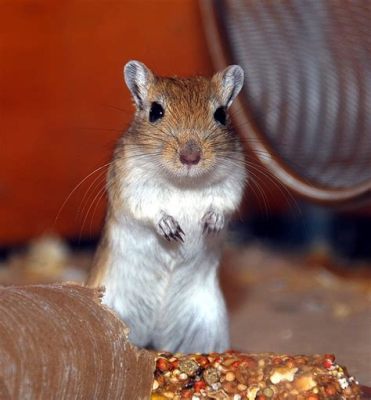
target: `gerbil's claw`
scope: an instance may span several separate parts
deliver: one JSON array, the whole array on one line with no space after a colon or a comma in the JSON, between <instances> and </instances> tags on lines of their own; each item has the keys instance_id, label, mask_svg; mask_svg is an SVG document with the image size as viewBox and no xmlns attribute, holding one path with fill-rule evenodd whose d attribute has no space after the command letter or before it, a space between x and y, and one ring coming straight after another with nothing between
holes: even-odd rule
<instances>
[{"instance_id":1,"label":"gerbil's claw","mask_svg":"<svg viewBox=\"0 0 371 400\"><path fill-rule=\"evenodd\" d=\"M171 216L164 214L162 218L160 220L157 227L158 233L165 237L168 241L174 240L176 241L181 240L179 241L184 242L184 239L182 235L185 235L183 231L176 220Z\"/></svg>"},{"instance_id":2,"label":"gerbil's claw","mask_svg":"<svg viewBox=\"0 0 371 400\"><path fill-rule=\"evenodd\" d=\"M178 231L174 234L175 238L175 240L179 240L178 239L182 242L184 243L184 240L182 236L181 235L182 232L184 234L180 227L179 227Z\"/></svg>"},{"instance_id":3,"label":"gerbil's claw","mask_svg":"<svg viewBox=\"0 0 371 400\"><path fill-rule=\"evenodd\" d=\"M201 221L201 222L203 226L203 234L207 233L207 234L220 232L223 228L224 226L224 215L216 212L212 210L209 210L203 217Z\"/></svg>"}]
</instances>

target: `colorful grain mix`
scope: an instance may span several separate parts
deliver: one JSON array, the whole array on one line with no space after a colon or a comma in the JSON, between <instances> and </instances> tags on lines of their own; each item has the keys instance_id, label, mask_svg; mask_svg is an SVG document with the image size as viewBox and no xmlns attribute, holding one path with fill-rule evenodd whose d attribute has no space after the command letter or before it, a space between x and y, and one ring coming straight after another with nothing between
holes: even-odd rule
<instances>
[{"instance_id":1,"label":"colorful grain mix","mask_svg":"<svg viewBox=\"0 0 371 400\"><path fill-rule=\"evenodd\" d=\"M349 376L345 369L335 363L334 355L295 356L281 355L267 353L257 354L248 354L233 352L226 353L196 354L186 355L182 354L158 353L151 400L164 400L168 399L179 400L189 399L194 400L212 399L217 400L295 400L320 400L328 399L355 400L360 399L360 389L358 383L354 378Z\"/></svg>"}]
</instances>

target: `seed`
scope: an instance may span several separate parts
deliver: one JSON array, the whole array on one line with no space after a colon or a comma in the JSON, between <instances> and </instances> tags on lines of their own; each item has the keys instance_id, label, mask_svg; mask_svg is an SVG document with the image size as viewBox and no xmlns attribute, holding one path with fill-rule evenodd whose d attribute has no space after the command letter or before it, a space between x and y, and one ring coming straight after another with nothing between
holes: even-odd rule
<instances>
[{"instance_id":1,"label":"seed","mask_svg":"<svg viewBox=\"0 0 371 400\"><path fill-rule=\"evenodd\" d=\"M263 372L259 372L257 376L257 381L259 382L263 380L264 376Z\"/></svg>"},{"instance_id":2,"label":"seed","mask_svg":"<svg viewBox=\"0 0 371 400\"><path fill-rule=\"evenodd\" d=\"M212 385L217 382L218 382L220 376L218 371L214 368L207 368L203 373L203 377L206 382L208 385Z\"/></svg>"},{"instance_id":3,"label":"seed","mask_svg":"<svg viewBox=\"0 0 371 400\"><path fill-rule=\"evenodd\" d=\"M225 382L224 381L223 386L224 391L230 394L234 394L236 390L237 386L238 385L234 382Z\"/></svg>"},{"instance_id":4,"label":"seed","mask_svg":"<svg viewBox=\"0 0 371 400\"><path fill-rule=\"evenodd\" d=\"M192 398L193 394L194 393L190 390L183 390L181 393L181 398L184 399L188 399Z\"/></svg>"},{"instance_id":5,"label":"seed","mask_svg":"<svg viewBox=\"0 0 371 400\"><path fill-rule=\"evenodd\" d=\"M333 361L332 363L331 359L326 359L323 361L323 365L326 369L330 369L333 365Z\"/></svg>"},{"instance_id":6,"label":"seed","mask_svg":"<svg viewBox=\"0 0 371 400\"><path fill-rule=\"evenodd\" d=\"M198 370L199 366L194 360L181 360L179 363L179 369L183 372L189 374L187 375L192 375Z\"/></svg>"},{"instance_id":7,"label":"seed","mask_svg":"<svg viewBox=\"0 0 371 400\"><path fill-rule=\"evenodd\" d=\"M241 365L241 361L235 361L230 365L234 368L236 368L240 366Z\"/></svg>"},{"instance_id":8,"label":"seed","mask_svg":"<svg viewBox=\"0 0 371 400\"><path fill-rule=\"evenodd\" d=\"M333 364L335 360L335 355L333 354L325 354L324 357L326 359L328 359L332 361Z\"/></svg>"},{"instance_id":9,"label":"seed","mask_svg":"<svg viewBox=\"0 0 371 400\"><path fill-rule=\"evenodd\" d=\"M231 358L223 362L223 365L227 367L231 366L233 363L237 361L236 358Z\"/></svg>"},{"instance_id":10,"label":"seed","mask_svg":"<svg viewBox=\"0 0 371 400\"><path fill-rule=\"evenodd\" d=\"M228 372L228 369L222 365L218 364L214 364L214 365L218 370L219 371L222 373L224 373L224 374Z\"/></svg>"},{"instance_id":11,"label":"seed","mask_svg":"<svg viewBox=\"0 0 371 400\"><path fill-rule=\"evenodd\" d=\"M212 390L216 391L220 389L221 385L221 383L219 382L215 383L214 382L211 386Z\"/></svg>"},{"instance_id":12,"label":"seed","mask_svg":"<svg viewBox=\"0 0 371 400\"><path fill-rule=\"evenodd\" d=\"M273 391L270 387L268 387L263 390L263 394L267 397L269 397L269 398L273 396L274 392Z\"/></svg>"},{"instance_id":13,"label":"seed","mask_svg":"<svg viewBox=\"0 0 371 400\"><path fill-rule=\"evenodd\" d=\"M158 382L160 386L164 385L166 380L164 376L162 375L158 376L156 379Z\"/></svg>"},{"instance_id":14,"label":"seed","mask_svg":"<svg viewBox=\"0 0 371 400\"><path fill-rule=\"evenodd\" d=\"M344 395L348 396L351 395L352 391L350 387L347 387L344 391Z\"/></svg>"},{"instance_id":15,"label":"seed","mask_svg":"<svg viewBox=\"0 0 371 400\"><path fill-rule=\"evenodd\" d=\"M196 360L200 366L205 367L208 363L209 365L209 360L205 357L203 356L200 356L196 357Z\"/></svg>"},{"instance_id":16,"label":"seed","mask_svg":"<svg viewBox=\"0 0 371 400\"><path fill-rule=\"evenodd\" d=\"M244 356L240 358L242 359L241 365L247 366L249 368L257 368L255 367L259 364L258 363L254 358L248 356ZM262 361L263 365L260 366L264 366L264 360L259 360Z\"/></svg>"},{"instance_id":17,"label":"seed","mask_svg":"<svg viewBox=\"0 0 371 400\"><path fill-rule=\"evenodd\" d=\"M183 381L187 379L188 379L188 375L184 373L180 373L178 377L179 379L179 380Z\"/></svg>"},{"instance_id":18,"label":"seed","mask_svg":"<svg viewBox=\"0 0 371 400\"><path fill-rule=\"evenodd\" d=\"M241 384L241 383L237 385L237 389L240 391L245 391L247 388L247 386L243 384Z\"/></svg>"},{"instance_id":19,"label":"seed","mask_svg":"<svg viewBox=\"0 0 371 400\"><path fill-rule=\"evenodd\" d=\"M236 378L234 373L232 372L228 372L225 376L226 381L231 382L233 382L235 379Z\"/></svg>"},{"instance_id":20,"label":"seed","mask_svg":"<svg viewBox=\"0 0 371 400\"><path fill-rule=\"evenodd\" d=\"M206 387L206 383L202 380L198 381L196 381L194 385L194 391L196 392L200 392L201 389L205 389Z\"/></svg>"},{"instance_id":21,"label":"seed","mask_svg":"<svg viewBox=\"0 0 371 400\"><path fill-rule=\"evenodd\" d=\"M332 396L336 394L336 390L335 386L330 384L331 385L328 385L325 389L325 391L328 396Z\"/></svg>"},{"instance_id":22,"label":"seed","mask_svg":"<svg viewBox=\"0 0 371 400\"><path fill-rule=\"evenodd\" d=\"M278 368L273 369L270 377L270 381L274 384L276 384L285 381L291 382L294 380L296 372L298 371L298 368L276 367ZM262 377L258 380L263 380L263 374L261 373Z\"/></svg>"},{"instance_id":23,"label":"seed","mask_svg":"<svg viewBox=\"0 0 371 400\"><path fill-rule=\"evenodd\" d=\"M245 385L247 385L250 377L251 376L248 370L244 368L238 368L235 373L236 377L238 381L239 382Z\"/></svg>"},{"instance_id":24,"label":"seed","mask_svg":"<svg viewBox=\"0 0 371 400\"><path fill-rule=\"evenodd\" d=\"M193 388L193 387L195 383L196 382L192 379L190 379L186 384L185 382L184 389L189 389Z\"/></svg>"},{"instance_id":25,"label":"seed","mask_svg":"<svg viewBox=\"0 0 371 400\"><path fill-rule=\"evenodd\" d=\"M151 396L151 400L166 400L167 398L165 396L158 394L152 394Z\"/></svg>"},{"instance_id":26,"label":"seed","mask_svg":"<svg viewBox=\"0 0 371 400\"><path fill-rule=\"evenodd\" d=\"M256 396L259 390L259 387L255 386L250 386L247 391L246 395L248 400L255 400L256 398Z\"/></svg>"},{"instance_id":27,"label":"seed","mask_svg":"<svg viewBox=\"0 0 371 400\"><path fill-rule=\"evenodd\" d=\"M165 359L163 358L159 358L156 362L156 366L159 370L163 372L168 370L169 368L169 362Z\"/></svg>"},{"instance_id":28,"label":"seed","mask_svg":"<svg viewBox=\"0 0 371 400\"><path fill-rule=\"evenodd\" d=\"M296 365L303 365L307 362L306 361L305 357L296 357Z\"/></svg>"},{"instance_id":29,"label":"seed","mask_svg":"<svg viewBox=\"0 0 371 400\"><path fill-rule=\"evenodd\" d=\"M308 373L301 376L294 381L294 387L300 391L308 391L316 387L317 385L316 381L313 378L312 374L310 374Z\"/></svg>"},{"instance_id":30,"label":"seed","mask_svg":"<svg viewBox=\"0 0 371 400\"><path fill-rule=\"evenodd\" d=\"M152 390L156 390L159 386L159 384L157 380L155 380L153 381Z\"/></svg>"},{"instance_id":31,"label":"seed","mask_svg":"<svg viewBox=\"0 0 371 400\"><path fill-rule=\"evenodd\" d=\"M233 400L241 400L241 395L237 394L236 393L233 397Z\"/></svg>"},{"instance_id":32,"label":"seed","mask_svg":"<svg viewBox=\"0 0 371 400\"><path fill-rule=\"evenodd\" d=\"M282 364L282 358L277 356L278 357L274 357L272 358L272 362L274 365L278 365ZM261 361L263 360L259 360L259 362Z\"/></svg>"}]
</instances>

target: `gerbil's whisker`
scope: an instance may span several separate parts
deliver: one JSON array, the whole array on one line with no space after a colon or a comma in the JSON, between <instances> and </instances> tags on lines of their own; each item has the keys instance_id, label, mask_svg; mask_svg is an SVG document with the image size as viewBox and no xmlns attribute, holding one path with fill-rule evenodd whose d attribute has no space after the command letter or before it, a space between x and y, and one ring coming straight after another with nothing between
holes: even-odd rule
<instances>
[{"instance_id":1,"label":"gerbil's whisker","mask_svg":"<svg viewBox=\"0 0 371 400\"><path fill-rule=\"evenodd\" d=\"M79 207L79 211L81 215L84 215L86 208L90 202L90 201L94 194L96 188L101 186L103 183L103 186L105 185L106 177L105 171L101 171L97 177L94 180L85 193L80 203ZM103 182L102 181L103 178Z\"/></svg>"},{"instance_id":2,"label":"gerbil's whisker","mask_svg":"<svg viewBox=\"0 0 371 400\"><path fill-rule=\"evenodd\" d=\"M111 165L111 162L109 162L100 167L96 169L92 172L90 173L76 185L66 198L59 209L56 216L54 220L54 226L57 220L58 220L63 209L71 197L82 184L93 175L104 168L106 168Z\"/></svg>"},{"instance_id":3,"label":"gerbil's whisker","mask_svg":"<svg viewBox=\"0 0 371 400\"><path fill-rule=\"evenodd\" d=\"M166 130L160 127L157 127L157 129L165 135L165 136L173 138L178 144L178 139L175 134L174 134L172 130L172 126L167 127L167 130Z\"/></svg>"},{"instance_id":4,"label":"gerbil's whisker","mask_svg":"<svg viewBox=\"0 0 371 400\"><path fill-rule=\"evenodd\" d=\"M104 186L101 190L97 200L96 199L95 205L91 218L89 231L91 236L92 233L92 226L94 219L98 206L106 194L107 193L106 186Z\"/></svg>"},{"instance_id":5,"label":"gerbil's whisker","mask_svg":"<svg viewBox=\"0 0 371 400\"><path fill-rule=\"evenodd\" d=\"M163 136L145 133L141 133L140 138L143 139L148 139L149 141L148 145L150 145L154 147L156 147L156 143L159 142L170 146L171 148L176 149L175 145L170 141L165 139ZM138 146L139 148L142 143L146 143L144 142L138 142ZM165 133L163 134L171 138L171 135L167 135ZM126 144L127 143L124 143L124 147ZM155 143L150 143L153 142Z\"/></svg>"},{"instance_id":6,"label":"gerbil's whisker","mask_svg":"<svg viewBox=\"0 0 371 400\"><path fill-rule=\"evenodd\" d=\"M100 131L104 131L117 132L121 133L124 131L121 129L110 128L106 128L88 127L75 127L75 129L88 130Z\"/></svg>"},{"instance_id":7,"label":"gerbil's whisker","mask_svg":"<svg viewBox=\"0 0 371 400\"><path fill-rule=\"evenodd\" d=\"M219 135L219 130L220 128L218 126L214 126L210 131L207 136L203 139L204 141L205 142L211 138L213 138L212 134L213 135L216 131Z\"/></svg>"},{"instance_id":8,"label":"gerbil's whisker","mask_svg":"<svg viewBox=\"0 0 371 400\"><path fill-rule=\"evenodd\" d=\"M268 200L266 195L261 185L262 180L260 179L258 175L251 171L249 171L249 179L252 184L248 186L254 194L257 199L261 199L262 204L264 205L263 210L264 210L266 215L268 215L268 213L269 209L270 209ZM224 159L223 162L227 169L231 167L230 166L229 164L228 166ZM242 165L237 163L236 162L236 167L240 167Z\"/></svg>"},{"instance_id":9,"label":"gerbil's whisker","mask_svg":"<svg viewBox=\"0 0 371 400\"><path fill-rule=\"evenodd\" d=\"M114 109L120 111L124 112L125 113L131 113L131 110L126 109L118 107L119 106L116 106L108 104L102 104L103 106Z\"/></svg>"},{"instance_id":10,"label":"gerbil's whisker","mask_svg":"<svg viewBox=\"0 0 371 400\"><path fill-rule=\"evenodd\" d=\"M97 200L101 194L105 192L105 187L102 187L94 197L84 217L82 224L80 228L79 241L80 241L82 236L85 224L89 214L94 204Z\"/></svg>"},{"instance_id":11,"label":"gerbil's whisker","mask_svg":"<svg viewBox=\"0 0 371 400\"><path fill-rule=\"evenodd\" d=\"M281 184L277 177L276 177L269 171L263 168L260 169L255 163L250 162L246 159L242 160L241 159L237 159L229 154L223 154L222 158L239 163L243 163L247 168L249 173L252 173L252 169L253 170L260 174L264 177L270 182L271 182L274 187L279 190L279 191L296 211L301 215L301 210L296 200L293 195L285 185ZM225 153L230 153L226 151ZM254 176L257 178L257 175Z\"/></svg>"},{"instance_id":12,"label":"gerbil's whisker","mask_svg":"<svg viewBox=\"0 0 371 400\"><path fill-rule=\"evenodd\" d=\"M120 156L120 159L127 160L125 159L142 158L148 158L154 156L161 156L161 152L157 151L158 152L144 153L132 154L126 155L126 154L122 156L122 159Z\"/></svg>"}]
</instances>

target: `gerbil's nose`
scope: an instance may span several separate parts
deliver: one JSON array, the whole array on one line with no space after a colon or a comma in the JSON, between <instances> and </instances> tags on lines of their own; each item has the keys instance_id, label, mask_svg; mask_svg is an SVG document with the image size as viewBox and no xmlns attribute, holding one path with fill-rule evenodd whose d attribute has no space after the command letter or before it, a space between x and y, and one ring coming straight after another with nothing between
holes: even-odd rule
<instances>
[{"instance_id":1,"label":"gerbil's nose","mask_svg":"<svg viewBox=\"0 0 371 400\"><path fill-rule=\"evenodd\" d=\"M195 165L198 164L201 158L201 149L199 145L193 140L190 140L181 147L179 156L180 160L183 164L191 165Z\"/></svg>"}]
</instances>

